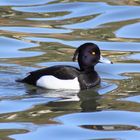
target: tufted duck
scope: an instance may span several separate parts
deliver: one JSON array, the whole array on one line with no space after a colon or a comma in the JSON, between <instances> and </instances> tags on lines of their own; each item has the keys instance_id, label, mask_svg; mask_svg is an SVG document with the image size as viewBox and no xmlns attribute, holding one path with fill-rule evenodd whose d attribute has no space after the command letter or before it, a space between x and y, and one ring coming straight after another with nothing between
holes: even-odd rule
<instances>
[{"instance_id":1,"label":"tufted duck","mask_svg":"<svg viewBox=\"0 0 140 140\"><path fill-rule=\"evenodd\" d=\"M91 88L95 86L100 83L100 78L96 71L95 72L94 66L99 62L111 63L109 60L105 59L103 59L100 53L100 49L99 48L96 44L92 43L86 43L77 48L76 50L73 57L73 61L76 61L77 58L80 69L77 68L72 66L63 65L59 65L46 68L30 72L28 76L23 79L18 80L16 81L21 82L29 84L34 85L48 89L76 89L80 90Z\"/></svg>"}]
</instances>

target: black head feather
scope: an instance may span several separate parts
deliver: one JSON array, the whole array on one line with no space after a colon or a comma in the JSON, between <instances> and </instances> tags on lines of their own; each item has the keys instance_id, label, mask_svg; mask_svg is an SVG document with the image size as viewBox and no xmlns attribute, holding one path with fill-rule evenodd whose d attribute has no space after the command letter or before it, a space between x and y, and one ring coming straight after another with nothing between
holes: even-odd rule
<instances>
[{"instance_id":1,"label":"black head feather","mask_svg":"<svg viewBox=\"0 0 140 140\"><path fill-rule=\"evenodd\" d=\"M100 50L98 46L96 44L92 43L86 43L77 48L75 52L73 57L73 61L77 61L76 60L78 57L78 62L81 70L85 70L90 68L94 65L95 65L99 62L100 56Z\"/></svg>"}]
</instances>

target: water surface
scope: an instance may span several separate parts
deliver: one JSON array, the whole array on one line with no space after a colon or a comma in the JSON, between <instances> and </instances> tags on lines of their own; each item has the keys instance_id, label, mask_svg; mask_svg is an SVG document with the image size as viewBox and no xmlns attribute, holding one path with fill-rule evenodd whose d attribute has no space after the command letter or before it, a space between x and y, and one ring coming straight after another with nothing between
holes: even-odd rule
<instances>
[{"instance_id":1,"label":"water surface","mask_svg":"<svg viewBox=\"0 0 140 140\"><path fill-rule=\"evenodd\" d=\"M31 1L24 0L20 1L16 0L1 0L0 3L0 61L0 133L0 140L7 140L11 139L18 140L36 140L40 139L57 140L87 140L91 139L110 140L140 140L140 134L139 130L140 126L140 74L140 44L139 40L140 36L139 29L140 9L139 2L122 0L120 1L107 0L101 1L91 1L81 0L75 1L69 0L65 1L59 0L29 0ZM112 60L115 64L97 64L96 69L102 79L101 84L95 88L83 91L59 90L47 90L28 85L15 82L15 79L25 76L30 71L45 67L64 64L79 67L77 63L71 61L73 53L78 46L86 42L91 42L96 43L100 47L103 56Z\"/></svg>"}]
</instances>

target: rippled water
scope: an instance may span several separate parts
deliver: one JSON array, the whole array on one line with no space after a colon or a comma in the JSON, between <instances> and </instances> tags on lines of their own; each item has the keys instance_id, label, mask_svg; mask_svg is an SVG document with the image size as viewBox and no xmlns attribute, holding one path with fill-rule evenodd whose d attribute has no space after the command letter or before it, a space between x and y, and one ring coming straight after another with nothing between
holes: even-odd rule
<instances>
[{"instance_id":1,"label":"rippled water","mask_svg":"<svg viewBox=\"0 0 140 140\"><path fill-rule=\"evenodd\" d=\"M29 0L1 0L0 5L0 91L0 140L7 140L11 139L18 140L79 140L103 139L110 140L140 140L140 94L140 44L140 34L139 30L140 26L140 10L139 1L128 1L122 0L118 1L110 0L102 1L98 2L94 1L79 0L75 1L69 0ZM78 67L78 64L71 61L72 55L75 49L84 42L93 42L99 45L103 56L107 57L115 63L111 65L103 64L99 64L95 67L102 79L101 85L86 91L79 91L47 90L27 85L16 83L15 79L23 76L30 71L40 68L60 64L68 64Z\"/></svg>"}]
</instances>

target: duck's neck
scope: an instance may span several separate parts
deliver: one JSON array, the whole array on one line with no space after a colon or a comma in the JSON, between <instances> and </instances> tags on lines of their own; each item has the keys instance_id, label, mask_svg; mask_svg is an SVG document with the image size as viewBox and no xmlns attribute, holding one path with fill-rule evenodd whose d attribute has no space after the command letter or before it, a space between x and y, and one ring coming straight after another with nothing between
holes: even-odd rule
<instances>
[{"instance_id":1,"label":"duck's neck","mask_svg":"<svg viewBox=\"0 0 140 140\"><path fill-rule=\"evenodd\" d=\"M90 66L88 67L84 67L80 68L81 71L86 73L93 72L95 71L94 66Z\"/></svg>"}]
</instances>

